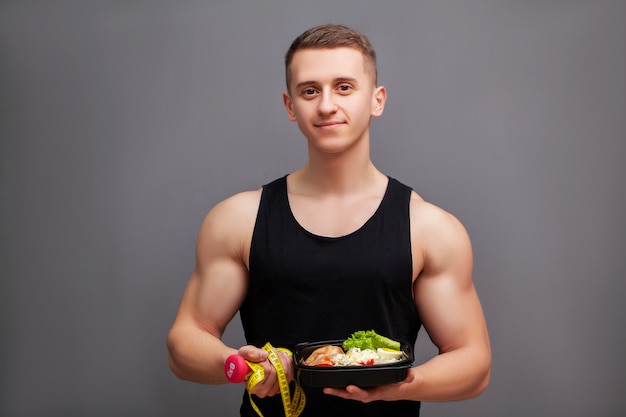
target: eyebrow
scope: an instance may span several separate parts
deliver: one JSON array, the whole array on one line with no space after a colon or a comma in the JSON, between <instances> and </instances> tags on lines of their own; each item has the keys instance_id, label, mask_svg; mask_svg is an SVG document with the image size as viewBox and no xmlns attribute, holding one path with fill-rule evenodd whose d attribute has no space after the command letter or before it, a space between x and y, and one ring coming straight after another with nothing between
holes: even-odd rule
<instances>
[{"instance_id":1,"label":"eyebrow","mask_svg":"<svg viewBox=\"0 0 626 417\"><path fill-rule=\"evenodd\" d=\"M352 77L340 77L333 79L333 83L349 82L355 84L359 84L357 79ZM319 82L310 80L312 81L303 81L296 84L295 88L298 89L308 86L319 84Z\"/></svg>"}]
</instances>

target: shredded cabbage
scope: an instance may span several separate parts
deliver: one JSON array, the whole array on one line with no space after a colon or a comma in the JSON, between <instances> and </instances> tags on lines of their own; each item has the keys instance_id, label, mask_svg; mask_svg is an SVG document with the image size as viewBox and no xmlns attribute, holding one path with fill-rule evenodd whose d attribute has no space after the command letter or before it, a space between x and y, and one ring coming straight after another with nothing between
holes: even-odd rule
<instances>
[{"instance_id":1,"label":"shredded cabbage","mask_svg":"<svg viewBox=\"0 0 626 417\"><path fill-rule=\"evenodd\" d=\"M355 348L351 348L343 354L339 354L329 357L334 366L349 366L370 365L387 363L400 361L400 358L385 358L380 356L376 350Z\"/></svg>"}]
</instances>

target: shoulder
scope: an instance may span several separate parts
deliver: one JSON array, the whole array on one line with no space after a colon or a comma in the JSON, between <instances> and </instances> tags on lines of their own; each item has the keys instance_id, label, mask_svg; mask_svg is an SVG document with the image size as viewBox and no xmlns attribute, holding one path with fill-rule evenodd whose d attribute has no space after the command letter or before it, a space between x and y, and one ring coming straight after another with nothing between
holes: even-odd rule
<instances>
[{"instance_id":1,"label":"shoulder","mask_svg":"<svg viewBox=\"0 0 626 417\"><path fill-rule=\"evenodd\" d=\"M416 193L412 191L410 206L411 238L413 253L421 258L422 269L436 271L458 263L465 264L471 266L472 260L472 252L470 238L464 226L454 215L435 205L426 201Z\"/></svg>"},{"instance_id":2,"label":"shoulder","mask_svg":"<svg viewBox=\"0 0 626 417\"><path fill-rule=\"evenodd\" d=\"M239 251L249 244L256 219L257 213L262 192L262 188L257 190L247 191L236 194L216 204L207 214L201 226L198 238L198 245L218 245L226 249Z\"/></svg>"},{"instance_id":3,"label":"shoulder","mask_svg":"<svg viewBox=\"0 0 626 417\"><path fill-rule=\"evenodd\" d=\"M460 221L452 214L437 206L425 200L414 191L411 191L410 212L412 225L417 227L420 231L424 232L429 230L436 231L442 231L442 229L452 228L455 229L459 228L464 229Z\"/></svg>"},{"instance_id":4,"label":"shoulder","mask_svg":"<svg viewBox=\"0 0 626 417\"><path fill-rule=\"evenodd\" d=\"M210 210L205 219L203 226L207 226L220 229L237 229L236 225L241 225L255 221L262 192L262 188L256 190L241 192L230 197L218 203Z\"/></svg>"},{"instance_id":5,"label":"shoulder","mask_svg":"<svg viewBox=\"0 0 626 417\"><path fill-rule=\"evenodd\" d=\"M255 219L261 197L262 189L247 191L236 194L216 204L208 213L205 220L209 222L216 221L219 223L226 222L229 226L231 221L242 221L251 217Z\"/></svg>"},{"instance_id":6,"label":"shoulder","mask_svg":"<svg viewBox=\"0 0 626 417\"><path fill-rule=\"evenodd\" d=\"M214 207L212 211L225 212L233 211L237 214L249 214L253 213L256 214L261 196L262 192L262 188L258 188L260 189L241 192L229 197L226 199L220 202Z\"/></svg>"}]
</instances>

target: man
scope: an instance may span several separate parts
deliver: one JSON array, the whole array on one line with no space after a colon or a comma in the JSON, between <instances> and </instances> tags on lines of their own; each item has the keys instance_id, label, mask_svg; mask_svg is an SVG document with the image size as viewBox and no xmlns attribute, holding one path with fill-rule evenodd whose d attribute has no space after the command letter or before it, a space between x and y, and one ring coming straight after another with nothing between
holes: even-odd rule
<instances>
[{"instance_id":1,"label":"man","mask_svg":"<svg viewBox=\"0 0 626 417\"><path fill-rule=\"evenodd\" d=\"M489 339L480 303L472 281L472 252L468 235L457 219L419 197L414 191L380 172L370 160L370 119L382 115L387 96L385 88L377 85L375 52L364 35L340 25L325 25L308 30L294 41L285 57L287 86L283 99L288 118L297 123L308 143L309 160L302 168L257 190L240 193L218 204L208 214L200 230L197 245L197 262L168 337L170 367L179 378L210 384L227 383L224 372L225 359L234 352L263 365L267 377L252 390L254 401L265 416L283 415L276 372L262 346L265 342L291 349L300 342L347 338L353 331L374 329L380 334L414 344L422 324L439 351L439 355L409 370L406 380L399 383L364 389L352 385L342 389L305 389L307 401L303 416L336 415L418 415L420 401L453 401L478 396L488 384L491 359ZM239 310L248 345L238 349L226 346L220 339L227 325ZM294 378L294 369L288 354L278 353L289 381ZM247 396L243 395L242 416L256 416Z\"/></svg>"}]
</instances>

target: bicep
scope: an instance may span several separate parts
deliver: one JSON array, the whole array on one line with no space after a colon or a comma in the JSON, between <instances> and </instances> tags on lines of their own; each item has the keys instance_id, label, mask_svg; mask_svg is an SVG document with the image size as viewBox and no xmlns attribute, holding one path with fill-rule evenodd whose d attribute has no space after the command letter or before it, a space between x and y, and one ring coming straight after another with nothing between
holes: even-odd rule
<instances>
[{"instance_id":1,"label":"bicep","mask_svg":"<svg viewBox=\"0 0 626 417\"><path fill-rule=\"evenodd\" d=\"M478 297L473 285L460 285L456 282L456 278L442 274L438 276L423 278L416 285L416 301L422 322L430 338L437 347L441 353L462 347L466 347L485 339L486 334L484 320Z\"/></svg>"},{"instance_id":2,"label":"bicep","mask_svg":"<svg viewBox=\"0 0 626 417\"><path fill-rule=\"evenodd\" d=\"M436 213L430 227L422 229L422 237L426 243L423 250L423 267L414 284L415 301L423 324L431 339L441 352L483 343L487 340L485 323L482 310L472 279L472 270L473 264L471 243L465 229L454 217L446 213Z\"/></svg>"},{"instance_id":3,"label":"bicep","mask_svg":"<svg viewBox=\"0 0 626 417\"><path fill-rule=\"evenodd\" d=\"M245 295L247 284L247 277L245 268L229 259L215 259L202 268L196 267L185 289L177 316L176 321L201 328L217 337L221 336L227 325L237 312Z\"/></svg>"},{"instance_id":4,"label":"bicep","mask_svg":"<svg viewBox=\"0 0 626 417\"><path fill-rule=\"evenodd\" d=\"M209 214L203 223L198 237L196 249L196 265L184 292L176 319L178 323L199 327L220 338L224 329L237 312L246 294L248 275L246 256L255 216L254 199L251 204L241 204L241 201L230 201L217 206Z\"/></svg>"}]
</instances>

